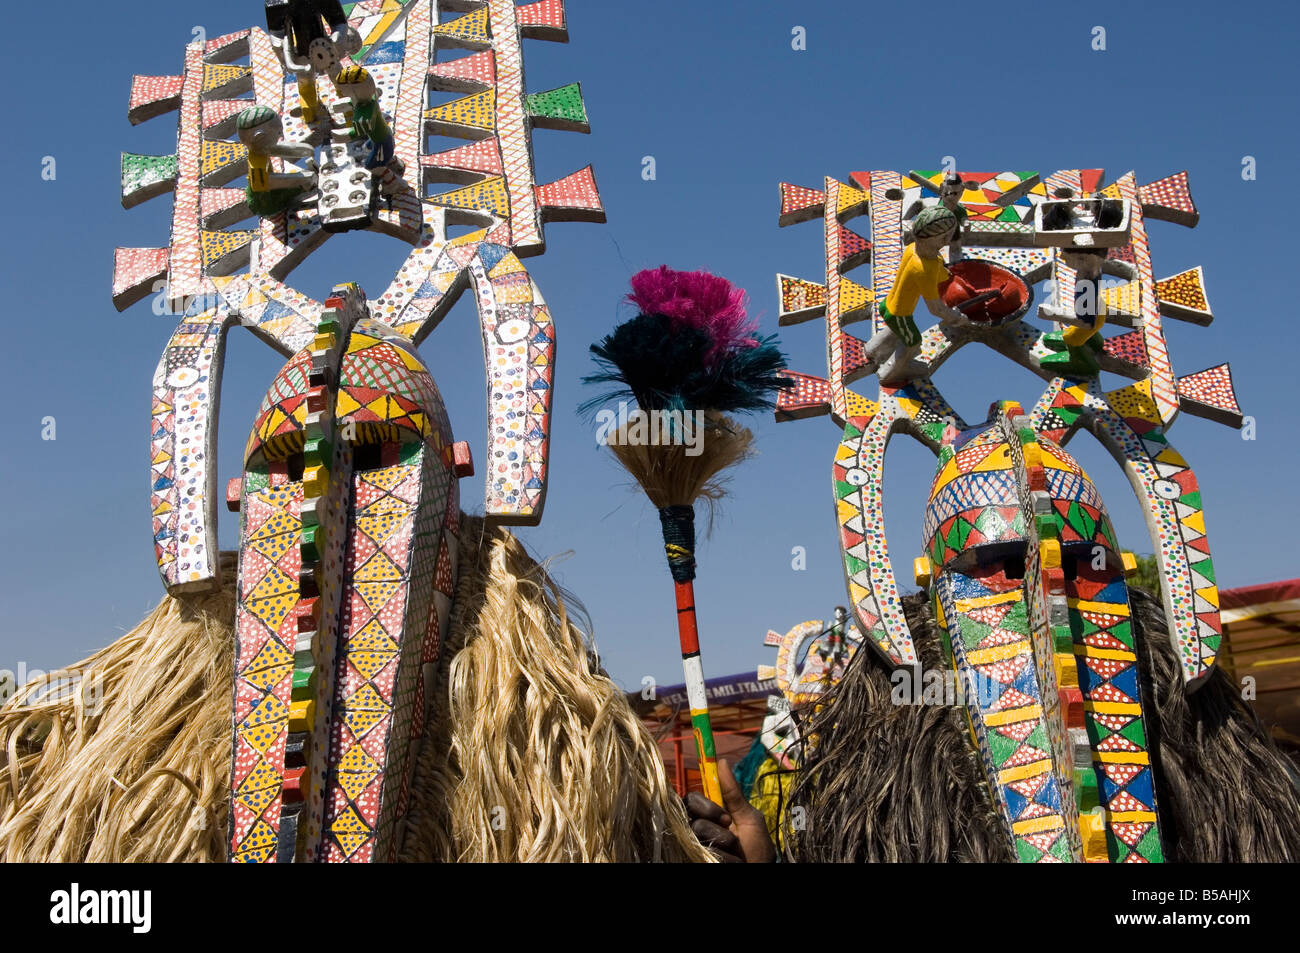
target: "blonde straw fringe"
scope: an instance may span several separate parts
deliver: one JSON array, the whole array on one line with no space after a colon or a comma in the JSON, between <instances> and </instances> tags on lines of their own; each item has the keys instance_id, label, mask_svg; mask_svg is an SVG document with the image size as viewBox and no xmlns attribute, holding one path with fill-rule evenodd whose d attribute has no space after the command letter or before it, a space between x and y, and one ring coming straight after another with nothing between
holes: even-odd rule
<instances>
[{"instance_id":1,"label":"blonde straw fringe","mask_svg":"<svg viewBox=\"0 0 1300 953\"><path fill-rule=\"evenodd\" d=\"M133 631L87 660L26 685L0 712L0 756L4 761L0 797L0 858L6 861L59 862L202 861L223 859L229 775L233 589L163 601ZM223 558L223 573L234 578L234 558Z\"/></svg>"},{"instance_id":2,"label":"blonde straw fringe","mask_svg":"<svg viewBox=\"0 0 1300 953\"><path fill-rule=\"evenodd\" d=\"M461 576L437 691L444 700L428 724L412 790L402 861L712 860L690 831L678 798L671 792L655 745L615 684L605 675L565 606L573 603L509 532L466 516L462 519ZM234 603L233 587L219 592L165 599L134 631L85 661L26 686L0 712L0 861L220 861L225 859ZM233 555L224 554L223 575L234 580Z\"/></svg>"},{"instance_id":3,"label":"blonde straw fringe","mask_svg":"<svg viewBox=\"0 0 1300 953\"><path fill-rule=\"evenodd\" d=\"M712 504L724 495L720 473L751 456L752 433L724 415L706 411L704 430L698 452L692 455L684 443L650 445L645 440L630 441L627 424L610 440L610 448L623 467L632 475L656 509L677 505L691 505L702 498Z\"/></svg>"}]
</instances>

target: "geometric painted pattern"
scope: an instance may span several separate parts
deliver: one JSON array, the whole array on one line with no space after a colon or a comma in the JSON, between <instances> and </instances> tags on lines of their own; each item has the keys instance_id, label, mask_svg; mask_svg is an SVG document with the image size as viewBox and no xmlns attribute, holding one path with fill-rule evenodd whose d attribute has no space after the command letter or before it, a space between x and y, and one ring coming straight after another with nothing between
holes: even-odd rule
<instances>
[{"instance_id":1,"label":"geometric painted pattern","mask_svg":"<svg viewBox=\"0 0 1300 953\"><path fill-rule=\"evenodd\" d=\"M234 734L230 853L233 862L265 862L275 858L285 771L285 749L288 736L296 633L295 610L299 596L301 482L290 483L284 462L246 472L242 497L242 537L246 541L241 556L236 623L237 646L233 720Z\"/></svg>"},{"instance_id":2,"label":"geometric painted pattern","mask_svg":"<svg viewBox=\"0 0 1300 953\"><path fill-rule=\"evenodd\" d=\"M1109 369L1145 376L1131 385L1104 393L1095 380L1060 377L1042 359L1053 352L1044 343L1045 332L1021 320L996 328L923 328L919 359L932 375L956 348L979 341L1049 381L1032 414L1034 432L1052 442L1066 442L1082 427L1096 434L1126 467L1142 503L1165 578L1166 607L1188 685L1194 689L1212 666L1220 637L1216 592L1207 574L1209 551L1194 474L1169 446L1165 433L1180 408L1239 427L1241 421L1226 366L1175 380L1161 322L1163 314L1207 324L1209 315L1199 268L1158 283L1153 279L1146 217L1194 225L1196 216L1184 173L1141 187L1131 172L1103 189L1103 169L1072 169L1040 178L1033 173L959 174L970 185L962 199L979 253L1036 282L1051 267L1059 301L1073 305L1074 274L1054 251L1034 248L1032 219L1035 206L1049 196L1101 194L1126 201L1131 209L1131 243L1109 255L1132 277L1127 284L1102 289L1110 315L1134 331L1104 339ZM890 611L898 591L879 515L885 445L895 429L903 429L939 453L944 420L956 427L956 418L927 376L913 380L904 388L881 387L878 400L868 400L846 386L869 370L862 340L843 335L844 308L831 291L839 279L845 228L827 209L870 214L871 298L889 293L902 252L902 219L935 200L940 173L852 172L853 187L828 179L821 192L782 183L780 225L822 218L826 255L825 284L778 276L783 325L826 316L827 377L790 372L796 387L776 402L778 421L828 414L844 428L835 464L835 491L847 582L857 619L869 642L897 665L911 647L905 623ZM962 498L976 499L977 482L955 491L936 487L935 505L923 529L928 556L939 561L952 557L952 546L1006 527L976 527ZM1113 533L1098 500L1079 500L1057 507L1054 543L1113 544ZM1050 479L1062 496L1096 494L1078 479L1054 472ZM927 397L910 405L901 395L923 390ZM1017 221L999 218L1003 209L1019 209Z\"/></svg>"},{"instance_id":3,"label":"geometric painted pattern","mask_svg":"<svg viewBox=\"0 0 1300 953\"><path fill-rule=\"evenodd\" d=\"M374 316L418 343L468 287L473 287L486 346L490 410L486 510L507 522L537 523L545 501L554 333L550 313L515 252L541 253L546 220L604 220L590 168L547 184L535 182L531 129L537 124L585 131L585 111L576 85L529 97L524 94L522 36L563 41L567 35L563 4L549 0L517 7L512 0L490 0L445 23L435 0L368 0L344 6L364 45L354 59L375 77L379 104L393 131L396 157L404 163L406 185L377 210L372 228L411 246L411 254L373 310ZM183 468L169 478L194 488L184 508L156 499L159 569L166 585L216 586L215 509L206 462L217 459L215 417L225 329L241 323L289 358L309 343L323 306L283 284L288 274L330 237L312 208L248 222L243 185L248 153L236 139L232 116L253 103L270 107L284 118L285 139L321 146L326 127L307 128L295 112L299 95L265 30L255 28L186 47L182 71L174 77L135 77L128 114L134 124L170 112L179 113L177 148L171 156L126 156L123 160L123 200L131 205L170 190L174 193L169 246L161 249L120 249L115 258L114 301L119 310L141 300L164 278L166 299L177 312L207 312L212 333L200 348L191 343L199 323L186 318L169 344L159 367L186 364L196 374L181 386L155 381L154 461L190 455L193 474ZM431 151L426 131L431 127L474 139L464 150ZM330 81L316 83L320 99L340 128L344 107ZM450 238L447 227L466 214L484 227L474 238ZM460 89L466 96L449 104L430 106L430 89ZM447 176L460 187L428 200L428 187ZM197 409L198 416L172 414L179 401Z\"/></svg>"},{"instance_id":4,"label":"geometric painted pattern","mask_svg":"<svg viewBox=\"0 0 1300 953\"><path fill-rule=\"evenodd\" d=\"M1067 832L1072 820L1072 790L1063 786L1054 763L1050 729L1035 668L1033 643L1022 584L997 577L978 578L955 572L940 575L936 589L947 627L945 631L957 671L963 675L967 707L976 741L1007 831L1020 862L1068 862L1078 859Z\"/></svg>"},{"instance_id":5,"label":"geometric painted pattern","mask_svg":"<svg viewBox=\"0 0 1300 953\"><path fill-rule=\"evenodd\" d=\"M327 303L311 345L280 370L267 395L250 441L242 492L231 843L232 859L256 862L393 860L401 844L412 769L431 697L427 689L447 628L456 574L459 499L451 429L441 397L410 341L364 314L359 289L344 285Z\"/></svg>"},{"instance_id":6,"label":"geometric painted pattern","mask_svg":"<svg viewBox=\"0 0 1300 953\"><path fill-rule=\"evenodd\" d=\"M1240 427L1242 423L1242 412L1238 403L1229 363L1225 363L1178 379L1178 389L1183 408L1189 412L1219 420L1231 426Z\"/></svg>"}]
</instances>

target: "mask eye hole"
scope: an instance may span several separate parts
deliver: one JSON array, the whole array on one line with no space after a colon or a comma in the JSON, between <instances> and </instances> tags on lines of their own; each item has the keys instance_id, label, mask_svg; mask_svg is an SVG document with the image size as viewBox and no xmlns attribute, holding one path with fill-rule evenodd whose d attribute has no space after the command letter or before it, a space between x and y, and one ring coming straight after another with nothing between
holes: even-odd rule
<instances>
[{"instance_id":1,"label":"mask eye hole","mask_svg":"<svg viewBox=\"0 0 1300 953\"><path fill-rule=\"evenodd\" d=\"M1025 559L1024 552L1008 555L1003 561L1003 571L1007 579L1024 579L1026 570Z\"/></svg>"},{"instance_id":2,"label":"mask eye hole","mask_svg":"<svg viewBox=\"0 0 1300 953\"><path fill-rule=\"evenodd\" d=\"M374 470L383 468L382 455L382 444L378 443L357 444L353 451L353 470Z\"/></svg>"}]
</instances>

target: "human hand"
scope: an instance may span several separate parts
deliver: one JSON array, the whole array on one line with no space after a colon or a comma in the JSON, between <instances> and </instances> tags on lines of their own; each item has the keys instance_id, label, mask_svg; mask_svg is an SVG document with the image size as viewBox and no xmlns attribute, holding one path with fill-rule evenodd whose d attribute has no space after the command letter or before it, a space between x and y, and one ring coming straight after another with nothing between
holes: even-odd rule
<instances>
[{"instance_id":1,"label":"human hand","mask_svg":"<svg viewBox=\"0 0 1300 953\"><path fill-rule=\"evenodd\" d=\"M719 806L698 792L690 792L684 800L693 832L702 844L720 861L726 863L771 863L775 861L776 851L767 830L765 815L746 800L727 761L721 759L718 763L719 781L725 806Z\"/></svg>"}]
</instances>

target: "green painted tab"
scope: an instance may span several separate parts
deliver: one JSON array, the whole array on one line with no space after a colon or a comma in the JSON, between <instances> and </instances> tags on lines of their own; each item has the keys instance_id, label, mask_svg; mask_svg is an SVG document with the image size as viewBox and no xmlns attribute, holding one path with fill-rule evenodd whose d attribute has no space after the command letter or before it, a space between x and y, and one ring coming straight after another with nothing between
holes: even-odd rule
<instances>
[{"instance_id":1,"label":"green painted tab","mask_svg":"<svg viewBox=\"0 0 1300 953\"><path fill-rule=\"evenodd\" d=\"M301 550L302 560L304 564L319 562L320 558L319 543L323 536L320 525L304 526L301 532Z\"/></svg>"},{"instance_id":2,"label":"green painted tab","mask_svg":"<svg viewBox=\"0 0 1300 953\"><path fill-rule=\"evenodd\" d=\"M588 118L579 83L574 83L560 88L528 95L526 99L526 105L529 115L536 119L547 119L556 120L567 124L588 125Z\"/></svg>"},{"instance_id":3,"label":"green painted tab","mask_svg":"<svg viewBox=\"0 0 1300 953\"><path fill-rule=\"evenodd\" d=\"M332 444L324 438L308 439L304 446L304 462L306 466L321 465L329 467L333 459L333 451Z\"/></svg>"},{"instance_id":4,"label":"green painted tab","mask_svg":"<svg viewBox=\"0 0 1300 953\"><path fill-rule=\"evenodd\" d=\"M692 715L692 724L697 733L698 746L701 750L698 753L701 758L712 759L716 757L714 742L710 721L706 713Z\"/></svg>"},{"instance_id":5,"label":"green painted tab","mask_svg":"<svg viewBox=\"0 0 1300 953\"><path fill-rule=\"evenodd\" d=\"M308 701L316 698L316 675L317 669L313 667L294 670L291 695L291 701Z\"/></svg>"},{"instance_id":6,"label":"green painted tab","mask_svg":"<svg viewBox=\"0 0 1300 953\"><path fill-rule=\"evenodd\" d=\"M178 177L178 158L176 154L158 156L121 153L121 190L123 201L148 190L166 191L165 184L174 185Z\"/></svg>"},{"instance_id":7,"label":"green painted tab","mask_svg":"<svg viewBox=\"0 0 1300 953\"><path fill-rule=\"evenodd\" d=\"M1081 814L1100 806L1099 784L1095 770L1090 768L1075 770L1075 783L1076 803Z\"/></svg>"},{"instance_id":8,"label":"green painted tab","mask_svg":"<svg viewBox=\"0 0 1300 953\"><path fill-rule=\"evenodd\" d=\"M1069 626L1062 625L1052 627L1054 645L1056 654L1072 654L1074 645L1073 635Z\"/></svg>"}]
</instances>

